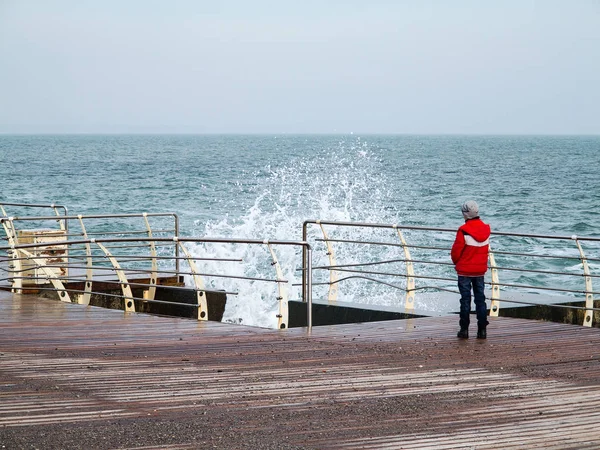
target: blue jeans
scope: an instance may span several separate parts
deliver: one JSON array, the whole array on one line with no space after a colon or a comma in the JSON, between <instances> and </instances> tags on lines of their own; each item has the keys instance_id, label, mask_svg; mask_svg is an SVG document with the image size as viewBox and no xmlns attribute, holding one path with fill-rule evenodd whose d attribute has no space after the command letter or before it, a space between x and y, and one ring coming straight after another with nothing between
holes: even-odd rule
<instances>
[{"instance_id":1,"label":"blue jeans","mask_svg":"<svg viewBox=\"0 0 600 450\"><path fill-rule=\"evenodd\" d=\"M487 318L487 309L485 301L484 286L484 276L474 277L469 277L458 275L458 287L461 295L460 304L460 318L459 323L461 328L468 328L470 322L471 300L471 287L472 285L478 325L480 327L486 327L488 323Z\"/></svg>"}]
</instances>

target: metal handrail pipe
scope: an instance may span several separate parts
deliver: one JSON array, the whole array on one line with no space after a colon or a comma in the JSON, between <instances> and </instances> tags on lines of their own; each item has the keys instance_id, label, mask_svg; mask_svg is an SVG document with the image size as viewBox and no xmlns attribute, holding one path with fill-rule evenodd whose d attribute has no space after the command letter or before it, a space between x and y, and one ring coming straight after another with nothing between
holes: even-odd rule
<instances>
[{"instance_id":1,"label":"metal handrail pipe","mask_svg":"<svg viewBox=\"0 0 600 450\"><path fill-rule=\"evenodd\" d=\"M408 291L414 291L430 289L435 290L446 292L448 292L454 294L460 295L460 291L451 289L437 286L423 286L419 287L416 287Z\"/></svg>"},{"instance_id":2,"label":"metal handrail pipe","mask_svg":"<svg viewBox=\"0 0 600 450\"><path fill-rule=\"evenodd\" d=\"M108 249L127 248L145 248L150 247L151 243L149 242L145 244L129 245L116 245L112 246L108 245L105 247Z\"/></svg>"},{"instance_id":3,"label":"metal handrail pipe","mask_svg":"<svg viewBox=\"0 0 600 450\"><path fill-rule=\"evenodd\" d=\"M147 235L149 231L145 230L146 231L126 231L104 232L86 232L85 234L81 232L75 233L71 233L63 234L63 236L68 237L82 237L87 235L88 237L95 236L99 236L120 235L124 236L133 235ZM170 230L151 230L155 236L158 233L172 233L176 230L172 229Z\"/></svg>"},{"instance_id":4,"label":"metal handrail pipe","mask_svg":"<svg viewBox=\"0 0 600 450\"><path fill-rule=\"evenodd\" d=\"M347 243L366 244L386 246L397 247L407 247L411 249L425 249L445 251L450 252L452 248L442 247L425 246L413 245L405 245L397 243L388 242L368 241L349 240L341 239L321 239L319 238L314 241L323 242L330 242Z\"/></svg>"},{"instance_id":5,"label":"metal handrail pipe","mask_svg":"<svg viewBox=\"0 0 600 450\"><path fill-rule=\"evenodd\" d=\"M501 286L506 287L514 287L530 289L535 289L562 292L583 294L587 291L574 290L570 289L525 285L502 283ZM358 273L362 273L374 275L381 275L407 278L409 276L405 274L365 271L360 271L349 269L339 269L340 272ZM419 275L415 275L412 277L419 279L427 279L445 281L456 282L456 278L448 278L428 276ZM600 292L591 291L590 294L600 295ZM487 285L492 285L492 283L486 282Z\"/></svg>"},{"instance_id":6,"label":"metal handrail pipe","mask_svg":"<svg viewBox=\"0 0 600 450\"><path fill-rule=\"evenodd\" d=\"M529 289L550 291L563 292L581 294L587 294L600 295L600 292L596 291L587 291L567 289L561 288L548 287L525 285L505 283L499 283L503 287L511 287ZM491 285L492 283L486 282L485 284Z\"/></svg>"},{"instance_id":7,"label":"metal handrail pipe","mask_svg":"<svg viewBox=\"0 0 600 450\"><path fill-rule=\"evenodd\" d=\"M549 271L533 269L524 269L505 267L495 266L495 269L528 273L534 273L554 275L560 275L580 277L585 277L600 278L600 275L571 273L567 272ZM368 266L388 264L395 262L407 262L407 259L398 259L394 260L390 260L378 262L352 264L328 266L320 266L314 267L314 269L333 270L338 270L339 268ZM425 260L410 260L414 263L437 265L441 265L454 266L454 264L450 262L444 262Z\"/></svg>"},{"instance_id":8,"label":"metal handrail pipe","mask_svg":"<svg viewBox=\"0 0 600 450\"><path fill-rule=\"evenodd\" d=\"M44 267L51 268L76 268L85 269L89 267L84 266L62 265L44 265ZM31 271L31 269L35 268L39 268L43 267L39 265L35 265L30 267L18 270L14 269L9 272L16 273L22 273ZM110 266L93 266L93 269L99 271L106 271L115 272L114 268ZM40 277L41 278L47 278L44 276ZM81 275L85 277L85 273ZM33 280L34 278L29 277ZM23 277L26 278L28 277Z\"/></svg>"},{"instance_id":9,"label":"metal handrail pipe","mask_svg":"<svg viewBox=\"0 0 600 450\"><path fill-rule=\"evenodd\" d=\"M531 302L521 301L509 299L504 299L500 298L499 301L509 303L520 304L532 306L543 306L559 308L568 309L582 310L593 311L600 311L600 308L592 307L579 306L558 304L552 303L554 304L548 304Z\"/></svg>"},{"instance_id":10,"label":"metal handrail pipe","mask_svg":"<svg viewBox=\"0 0 600 450\"><path fill-rule=\"evenodd\" d=\"M327 220L305 220L303 224L317 224L341 226L354 227L386 228L389 229L413 230L422 231L435 231L456 233L457 229L416 226L410 226L394 224L382 224L363 222L325 221ZM493 231L491 235L519 237L526 237L542 239L565 240L572 240L574 237L579 240L596 241L600 242L600 237L588 236L565 236L553 235L531 234L526 234L510 232L503 232Z\"/></svg>"},{"instance_id":11,"label":"metal handrail pipe","mask_svg":"<svg viewBox=\"0 0 600 450\"><path fill-rule=\"evenodd\" d=\"M509 303L521 304L533 306L544 306L568 309L600 311L600 308L588 308L584 306L565 305L557 304L549 304L512 300L499 298L498 301ZM364 279L401 290L405 289L403 287L384 282L373 278L360 276L351 276L339 279L336 282L357 278ZM459 294L458 291L435 286L424 286L413 289L416 290L421 290L430 289L447 292L455 294ZM323 283L313 283L313 285L327 285L331 283L325 282ZM299 286L299 284L294 284L294 286Z\"/></svg>"},{"instance_id":12,"label":"metal handrail pipe","mask_svg":"<svg viewBox=\"0 0 600 450\"><path fill-rule=\"evenodd\" d=\"M288 280L275 279L252 277L247 277L224 274L217 274L193 272L172 271L168 270L161 270L160 274L185 275L199 275L207 277L220 278L236 279L253 281L276 282L288 283ZM121 267L121 270L125 273L129 274L152 273L151 269ZM79 266L59 264L48 264L44 267L53 268L67 268L88 269L88 266ZM114 266L99 266L97 265L90 268L100 271L115 272ZM13 273L21 272L25 272L35 267L39 268L42 266L35 265L26 269L22 269L18 271L12 270ZM47 277L38 277L44 279ZM62 279L61 277L57 277L57 279ZM85 274L80 275L85 277Z\"/></svg>"},{"instance_id":13,"label":"metal handrail pipe","mask_svg":"<svg viewBox=\"0 0 600 450\"><path fill-rule=\"evenodd\" d=\"M540 239L565 240L575 240L573 239L595 242L600 242L600 237L594 236L584 236L574 235L568 236L552 235L530 234L526 234L510 232L501 232L493 231L491 235L503 236L520 237L524 237Z\"/></svg>"},{"instance_id":14,"label":"metal handrail pipe","mask_svg":"<svg viewBox=\"0 0 600 450\"><path fill-rule=\"evenodd\" d=\"M337 268L350 267L355 267L376 265L380 265L392 263L397 262L410 262L423 264L442 265L454 266L454 264L450 262L437 261L423 260L417 260L413 259L409 261L410 260L404 259L396 259L394 260L390 260L367 263L348 264L344 265L336 265L322 266L314 267L314 269L320 269L337 270Z\"/></svg>"},{"instance_id":15,"label":"metal handrail pipe","mask_svg":"<svg viewBox=\"0 0 600 450\"><path fill-rule=\"evenodd\" d=\"M10 217L14 221L34 221L38 220L43 221L59 220L70 219L68 220L89 219L112 218L124 218L153 217L177 217L177 213L125 213L123 214L95 214L75 215L53 216L16 216ZM0 220L5 220L10 216L6 216Z\"/></svg>"},{"instance_id":16,"label":"metal handrail pipe","mask_svg":"<svg viewBox=\"0 0 600 450\"><path fill-rule=\"evenodd\" d=\"M253 281L276 282L288 283L288 280L262 278L254 277L247 277L224 274L217 274L193 272L184 272L178 271L160 270L161 274L173 274L194 275L198 275L207 277L220 278L236 279ZM131 274L152 273L152 271L148 269L142 269L121 267L121 270L125 273ZM78 266L62 265L58 264L54 265L49 264L44 266L50 268L60 268L64 267L85 269L89 267L86 266ZM115 272L115 269L108 266L93 266L94 269L106 271ZM39 277L44 279L47 277ZM38 265L33 267L39 267ZM22 272L27 270L21 270ZM82 276L86 276L83 273ZM59 276L57 279L61 279Z\"/></svg>"},{"instance_id":17,"label":"metal handrail pipe","mask_svg":"<svg viewBox=\"0 0 600 450\"><path fill-rule=\"evenodd\" d=\"M452 248L446 247L425 246L413 245L405 245L397 243L388 242L366 241L335 239L330 238L326 239L316 238L315 241L320 242L331 242L346 243L369 244L396 247L407 247L411 249L424 249L445 251L449 253Z\"/></svg>"},{"instance_id":18,"label":"metal handrail pipe","mask_svg":"<svg viewBox=\"0 0 600 450\"><path fill-rule=\"evenodd\" d=\"M540 254L522 253L515 252L497 251L495 249L494 254L499 255L519 256L539 258L550 258L557 259L576 260L580 260L580 256L576 255L572 256L556 255L544 255ZM600 259L587 258L585 259L591 260L600 261Z\"/></svg>"},{"instance_id":19,"label":"metal handrail pipe","mask_svg":"<svg viewBox=\"0 0 600 450\"><path fill-rule=\"evenodd\" d=\"M456 229L449 229L429 227L415 226L407 226L399 225L383 224L363 222L351 222L337 221L315 220L305 220L303 224L313 224L334 225L338 226L359 227L381 228L388 229L399 229L429 231L439 231L456 232Z\"/></svg>"},{"instance_id":20,"label":"metal handrail pipe","mask_svg":"<svg viewBox=\"0 0 600 450\"><path fill-rule=\"evenodd\" d=\"M40 268L44 267L49 268L56 268L63 269L61 268L76 269L92 269L98 271L104 271L115 272L115 268L113 266L109 265L104 266L100 265L95 265L89 266L85 265L61 264L45 264L44 266L38 265L33 265L27 268L22 269L18 270L12 270L13 273L18 273L27 272L35 268ZM140 272L145 273L152 273L152 269L143 269L125 268L121 267L124 273L136 273ZM161 271L161 273L174 273L176 272ZM81 276L85 277L85 274L81 274Z\"/></svg>"},{"instance_id":21,"label":"metal handrail pipe","mask_svg":"<svg viewBox=\"0 0 600 450\"><path fill-rule=\"evenodd\" d=\"M90 258L95 259L101 259L106 260L106 255L93 255L89 257L85 255L75 255L69 254L69 259L82 260L86 260ZM21 261L26 261L32 259L29 257L17 257L15 258L0 258L0 262ZM56 259L58 255L36 255L35 259ZM150 260L152 259L151 255L146 257L143 257L143 259ZM58 267L66 267L70 265L70 262ZM132 259L133 262L139 259ZM164 258L170 259L166 257Z\"/></svg>"},{"instance_id":22,"label":"metal handrail pipe","mask_svg":"<svg viewBox=\"0 0 600 450\"><path fill-rule=\"evenodd\" d=\"M129 258L133 261L134 260L142 260L146 259L149 260L153 259L162 260L187 260L191 259L197 261L208 261L231 262L243 262L243 259L239 258L218 258L196 257L187 258L187 257L160 256L155 256L127 255L112 254L113 257L118 258L121 262L121 258ZM92 258L98 258L103 256L97 255L92 255Z\"/></svg>"},{"instance_id":23,"label":"metal handrail pipe","mask_svg":"<svg viewBox=\"0 0 600 450\"><path fill-rule=\"evenodd\" d=\"M189 237L146 237L142 238L112 238L88 239L65 241L56 241L31 244L19 244L13 248L32 248L79 244L103 243L150 242L179 242L202 243L247 244L253 244L262 245L267 244L293 246L305 246L310 244L305 241L273 240L248 239L234 238L217 238L205 237L201 238ZM2 246L0 250L9 250L13 247L7 246Z\"/></svg>"},{"instance_id":24,"label":"metal handrail pipe","mask_svg":"<svg viewBox=\"0 0 600 450\"><path fill-rule=\"evenodd\" d=\"M446 247L426 246L414 245L410 244L412 245L407 245L408 248L413 249L419 249L434 250L446 252L450 254L451 249L450 247Z\"/></svg>"},{"instance_id":25,"label":"metal handrail pipe","mask_svg":"<svg viewBox=\"0 0 600 450\"><path fill-rule=\"evenodd\" d=\"M313 285L329 285L339 283L339 282L351 279L363 279L374 282L380 284L395 288L399 290L405 290L404 287L399 286L389 283L376 279L364 276L356 275L352 275L354 276L350 276L338 279L332 283L332 282L313 283Z\"/></svg>"},{"instance_id":26,"label":"metal handrail pipe","mask_svg":"<svg viewBox=\"0 0 600 450\"><path fill-rule=\"evenodd\" d=\"M153 300L132 296L128 296L120 294L114 294L102 292L92 292L90 293L104 296L109 297L121 298L125 300L137 300L141 302L166 304L179 306L183 306L198 307L198 304L190 303L173 302L169 301ZM35 289L42 291L78 293L87 293L83 290L69 289L60 289L45 287L40 287ZM237 295L239 294L234 292L216 291L203 291L208 292L224 293L233 295Z\"/></svg>"},{"instance_id":27,"label":"metal handrail pipe","mask_svg":"<svg viewBox=\"0 0 600 450\"><path fill-rule=\"evenodd\" d=\"M402 244L388 242L366 241L353 240L339 239L331 239L333 238L325 239L321 239L319 238L314 240L317 242L327 242L348 243L363 244L372 245L376 245L396 247L404 247L404 245Z\"/></svg>"},{"instance_id":28,"label":"metal handrail pipe","mask_svg":"<svg viewBox=\"0 0 600 450\"><path fill-rule=\"evenodd\" d=\"M500 270L512 271L530 273L535 273L553 275L559 275L581 277L585 277L600 278L600 275L579 273L574 273L553 271L549 271L533 269L524 269L505 267L495 266L495 269Z\"/></svg>"},{"instance_id":29,"label":"metal handrail pipe","mask_svg":"<svg viewBox=\"0 0 600 450\"><path fill-rule=\"evenodd\" d=\"M104 280L103 283L109 284L113 284L119 286L125 285L137 287L168 287L169 289L185 291L190 290L211 293L220 293L232 295L239 295L239 293L234 291L219 290L203 289L197 289L192 287L174 286L167 286L158 284L148 283L139 283L134 281L132 282L130 281L125 283L117 280ZM95 292L98 294L102 294L102 292Z\"/></svg>"},{"instance_id":30,"label":"metal handrail pipe","mask_svg":"<svg viewBox=\"0 0 600 450\"><path fill-rule=\"evenodd\" d=\"M398 273L377 272L371 271L363 271L348 269L339 269L340 272L359 273L363 273L375 275L384 275L389 276L406 278L410 277L422 279L426 279L435 280L456 282L456 278L449 278L429 276L419 275L410 275Z\"/></svg>"},{"instance_id":31,"label":"metal handrail pipe","mask_svg":"<svg viewBox=\"0 0 600 450\"><path fill-rule=\"evenodd\" d=\"M588 308L584 306L565 305L552 303L548 304L544 303L539 303L523 301L508 299L499 298L498 301L503 302L510 303L527 305L532 306L544 306L560 308L568 309L585 310L600 311L600 308ZM433 289L438 290L459 294L461 294L457 291L441 288L434 286L423 286L425 287L416 288L415 290Z\"/></svg>"},{"instance_id":32,"label":"metal handrail pipe","mask_svg":"<svg viewBox=\"0 0 600 450\"><path fill-rule=\"evenodd\" d=\"M385 246L398 247L407 247L411 249L425 249L445 251L450 252L451 248L441 247L426 246L412 245L405 245L397 243L388 242L368 241L349 240L341 239L322 239L318 238L314 241L321 242L332 242L345 243L368 244Z\"/></svg>"},{"instance_id":33,"label":"metal handrail pipe","mask_svg":"<svg viewBox=\"0 0 600 450\"><path fill-rule=\"evenodd\" d=\"M545 258L565 259L574 260L580 260L579 256L548 255L515 252L494 251L494 254L500 255L521 256ZM345 240L343 239L319 239L314 240L320 242L356 243L357 244L369 244L386 246L397 247L404 247L404 245L395 243L370 241ZM445 247L427 246L411 245L407 245L408 248L413 249L422 249L444 251L449 253L452 248ZM585 258L589 261L600 261L600 258ZM416 260L412 261L416 263Z\"/></svg>"},{"instance_id":34,"label":"metal handrail pipe","mask_svg":"<svg viewBox=\"0 0 600 450\"><path fill-rule=\"evenodd\" d=\"M147 283L123 282L116 280L102 280L103 283L108 284L114 284L120 286L155 287L168 287L169 289L186 291L189 290L212 293L217 293L235 295L239 295L239 292L222 290L200 289L189 287L165 285ZM71 292L88 292L99 295L109 295L102 291L88 291L73 289L67 287L63 289L52 288L36 285L35 287L31 287L31 289L40 290L64 291ZM55 278L61 281L72 282L81 282L86 281L85 278L80 278L76 276L73 277L57 277ZM13 277L9 278L0 279L0 281L9 281L13 279L23 279L26 277ZM39 277L35 280L47 280L47 277ZM121 295L114 295L123 298L128 298L127 296ZM27 290L27 287L22 288Z\"/></svg>"},{"instance_id":35,"label":"metal handrail pipe","mask_svg":"<svg viewBox=\"0 0 600 450\"><path fill-rule=\"evenodd\" d=\"M154 259L159 260L187 260L191 259L197 261L208 261L231 262L243 262L243 259L239 258L218 258L196 257L189 258L185 257L140 255L116 254L111 255L121 261L126 261L120 258L128 258L129 261L144 260L150 261ZM88 256L84 254L73 254L73 249L69 248L69 259L86 260L90 258L93 259L106 259L106 254L97 254ZM8 262L16 260L29 260L29 257L22 257L12 258L0 257L0 262ZM56 255L39 255L35 258L42 259L51 259L56 258Z\"/></svg>"},{"instance_id":36,"label":"metal handrail pipe","mask_svg":"<svg viewBox=\"0 0 600 450\"><path fill-rule=\"evenodd\" d=\"M5 206L31 207L36 208L61 208L66 211L67 211L67 207L62 205L50 204L40 204L20 203L4 202L0 202L0 205Z\"/></svg>"},{"instance_id":37,"label":"metal handrail pipe","mask_svg":"<svg viewBox=\"0 0 600 450\"><path fill-rule=\"evenodd\" d=\"M147 235L149 231L145 230L139 231L124 231L104 232L100 231L94 232L87 232L87 236L110 235ZM163 229L157 230L153 229L152 232L153 234L160 233L170 233L174 231L174 229Z\"/></svg>"},{"instance_id":38,"label":"metal handrail pipe","mask_svg":"<svg viewBox=\"0 0 600 450\"><path fill-rule=\"evenodd\" d=\"M391 260L388 260L364 263L342 264L338 265L319 266L313 267L314 270L319 269L331 269L347 267L369 266L376 265L380 265L393 263L398 262L406 262L406 259L395 259Z\"/></svg>"}]
</instances>

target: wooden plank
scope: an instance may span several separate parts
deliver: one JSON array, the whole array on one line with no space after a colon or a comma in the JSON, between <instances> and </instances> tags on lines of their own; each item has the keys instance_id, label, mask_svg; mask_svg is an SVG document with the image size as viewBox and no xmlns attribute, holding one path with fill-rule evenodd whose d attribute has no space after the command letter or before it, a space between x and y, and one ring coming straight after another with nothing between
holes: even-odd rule
<instances>
[{"instance_id":1,"label":"wooden plank","mask_svg":"<svg viewBox=\"0 0 600 450\"><path fill-rule=\"evenodd\" d=\"M0 292L0 443L8 448L39 447L74 448L240 448L512 448L535 449L547 444L560 448L600 447L600 377L600 329L499 317L491 320L487 340L457 340L457 318L453 316L319 327L308 335L305 329L271 330L229 324L145 315L71 304Z\"/></svg>"}]
</instances>

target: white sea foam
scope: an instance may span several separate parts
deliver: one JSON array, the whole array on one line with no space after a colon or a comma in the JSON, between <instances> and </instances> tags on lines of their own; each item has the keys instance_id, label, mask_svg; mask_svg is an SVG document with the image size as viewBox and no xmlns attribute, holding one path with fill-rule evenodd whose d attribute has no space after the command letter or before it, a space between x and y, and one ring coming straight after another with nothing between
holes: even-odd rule
<instances>
[{"instance_id":1,"label":"white sea foam","mask_svg":"<svg viewBox=\"0 0 600 450\"><path fill-rule=\"evenodd\" d=\"M250 239L289 240L302 240L302 224L307 218L334 221L362 221L394 224L397 220L388 205L396 200L380 168L381 163L360 138L348 145L342 141L337 148L325 150L316 158L300 157L281 167L265 167L264 172L252 174L256 196L255 202L244 215L237 219L226 217L219 221L208 221L200 234L209 237L230 237ZM267 327L277 326L278 294L276 283L205 277L212 288L238 292L237 296L229 296L224 321ZM220 245L192 246L192 251L196 256L222 258L243 258L243 263L202 262L202 271L208 273L226 273L231 275L275 279L275 273L268 250L264 245ZM274 250L284 272L290 299L300 299L301 265L301 247L275 246ZM365 290L365 283L346 282L340 288L339 300L383 303L385 298L375 289ZM337 256L346 264L363 262L370 249L357 253L355 246L348 246ZM322 243L316 247L313 262L315 266L328 264L325 248ZM314 298L326 298L328 286L315 285ZM322 270L315 282L328 281L328 272ZM313 227L310 231L312 237L321 237L319 228ZM347 230L337 234L337 238L351 236ZM362 238L354 232L351 238ZM372 229L367 234L372 238Z\"/></svg>"}]
</instances>

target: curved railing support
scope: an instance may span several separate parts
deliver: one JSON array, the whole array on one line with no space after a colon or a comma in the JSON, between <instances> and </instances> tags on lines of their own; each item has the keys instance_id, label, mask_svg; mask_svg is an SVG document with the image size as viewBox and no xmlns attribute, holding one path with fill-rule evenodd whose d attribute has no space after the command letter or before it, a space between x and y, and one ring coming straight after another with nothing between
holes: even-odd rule
<instances>
[{"instance_id":1,"label":"curved railing support","mask_svg":"<svg viewBox=\"0 0 600 450\"><path fill-rule=\"evenodd\" d=\"M406 288L405 309L414 309L415 291L415 283L413 262L412 261L409 248L402 233L400 229L398 229L397 225L393 225L393 227L397 232L400 239L405 256L406 273L407 275Z\"/></svg>"},{"instance_id":2,"label":"curved railing support","mask_svg":"<svg viewBox=\"0 0 600 450\"><path fill-rule=\"evenodd\" d=\"M90 242L95 244L99 246L106 256L109 259L115 270L115 272L121 284L121 287L124 299L125 311L130 312L135 312L135 305L133 296L129 282L124 272L121 268L118 262L114 257L104 245L100 243L95 241L95 239L91 239Z\"/></svg>"},{"instance_id":3,"label":"curved railing support","mask_svg":"<svg viewBox=\"0 0 600 450\"><path fill-rule=\"evenodd\" d=\"M491 272L492 283L491 287L492 293L491 298L490 311L489 315L495 317L499 316L500 302L500 288L499 281L498 272L494 256L491 250L489 252L489 261Z\"/></svg>"},{"instance_id":4,"label":"curved railing support","mask_svg":"<svg viewBox=\"0 0 600 450\"><path fill-rule=\"evenodd\" d=\"M185 246L180 242L178 237L174 237L173 240L176 244L184 253L189 266L196 291L198 310L198 320L208 321L208 310L205 287L202 277L199 274L194 260Z\"/></svg>"},{"instance_id":5,"label":"curved railing support","mask_svg":"<svg viewBox=\"0 0 600 450\"><path fill-rule=\"evenodd\" d=\"M328 293L328 303L334 303L337 301L338 291L338 278L339 276L337 270L330 269L330 281ZM327 255L329 259L329 264L332 268L336 266L336 262L333 247L330 242L327 234L320 220L317 220L316 223L320 226L324 239L327 249Z\"/></svg>"},{"instance_id":6,"label":"curved railing support","mask_svg":"<svg viewBox=\"0 0 600 450\"><path fill-rule=\"evenodd\" d=\"M583 322L583 326L591 327L593 322L593 295L592 282L589 268L587 260L582 247L576 235L572 236L572 238L575 242L578 248L580 255L580 259L582 263L584 275L585 285L585 299L586 297L585 305L586 309L584 318Z\"/></svg>"},{"instance_id":7,"label":"curved railing support","mask_svg":"<svg viewBox=\"0 0 600 450\"><path fill-rule=\"evenodd\" d=\"M279 329L283 329L287 328L289 315L288 308L288 293L285 284L288 281L284 279L282 270L272 247L268 241L264 241L270 252L272 259L272 264L275 268L277 276L278 293L279 311L277 315Z\"/></svg>"}]
</instances>

